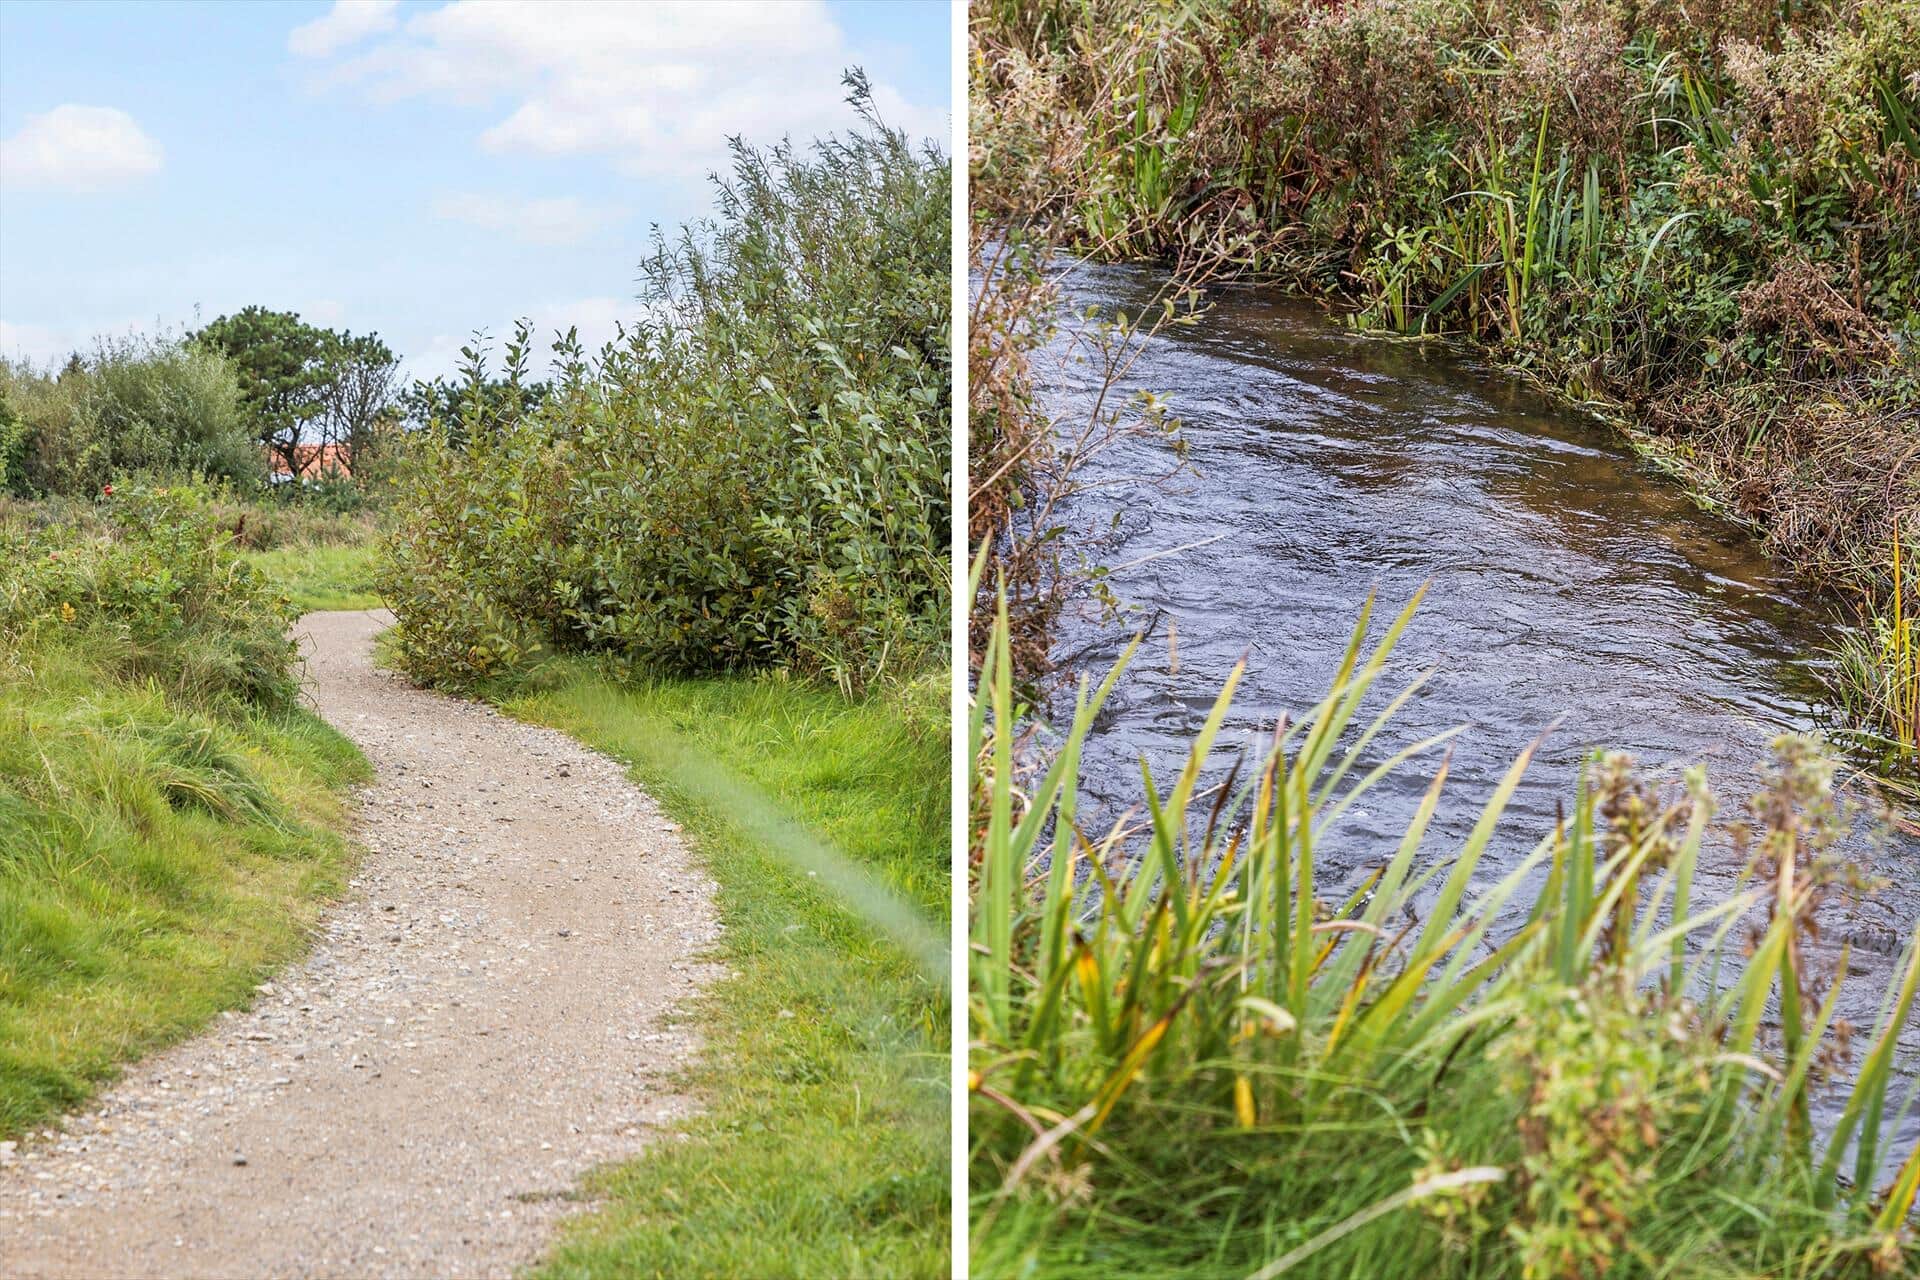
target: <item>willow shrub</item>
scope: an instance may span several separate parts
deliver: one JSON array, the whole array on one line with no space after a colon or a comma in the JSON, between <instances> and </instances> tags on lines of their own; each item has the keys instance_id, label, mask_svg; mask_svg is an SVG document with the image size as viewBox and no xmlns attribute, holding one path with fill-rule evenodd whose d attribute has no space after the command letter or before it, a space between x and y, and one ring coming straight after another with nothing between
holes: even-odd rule
<instances>
[{"instance_id":1,"label":"willow shrub","mask_svg":"<svg viewBox=\"0 0 1920 1280\"><path fill-rule=\"evenodd\" d=\"M417 678L459 685L546 648L606 651L671 672L782 666L824 675L850 690L941 653L950 593L947 547L950 507L949 169L945 158L877 120L857 76L849 78L866 124L852 137L764 151L736 143L732 179L719 185L717 218L670 240L659 236L642 268L641 320L592 359L569 337L558 342L552 389L528 412L517 397L479 394L490 383L476 357L454 423L442 425L403 487L381 589L399 617L399 654ZM506 350L509 384L525 379L525 327Z\"/></svg>"},{"instance_id":2,"label":"willow shrub","mask_svg":"<svg viewBox=\"0 0 1920 1280\"><path fill-rule=\"evenodd\" d=\"M1624 756L1595 762L1568 817L1496 882L1475 876L1531 755L1515 760L1457 853L1435 858L1423 846L1448 773L1442 762L1407 832L1348 900L1325 897L1329 831L1378 782L1453 734L1413 744L1369 768L1363 756L1419 682L1369 720L1358 713L1415 607L1410 603L1368 655L1364 611L1330 694L1211 794L1200 783L1235 692L1235 669L1170 786L1144 775L1137 834L1083 830L1076 805L1078 752L1127 659L1095 690L1083 685L1070 733L1043 777L1016 781L1012 753L1019 734L1004 606L988 649L971 722L976 844L970 959L975 1274L1412 1275L1909 1275L1920 1151L1888 1150L1913 1100L1893 1062L1920 984L1920 930L1909 943L1876 1025L1854 1044L1854 1083L1830 1132L1814 1133L1808 1092L1832 1065L1834 1004L1847 964L1826 978L1803 957L1819 900L1845 873L1826 852L1838 830L1830 764L1803 738L1783 737L1748 826L1753 862L1734 897L1702 901L1694 872L1712 810L1700 770L1672 801L1639 784Z\"/></svg>"}]
</instances>

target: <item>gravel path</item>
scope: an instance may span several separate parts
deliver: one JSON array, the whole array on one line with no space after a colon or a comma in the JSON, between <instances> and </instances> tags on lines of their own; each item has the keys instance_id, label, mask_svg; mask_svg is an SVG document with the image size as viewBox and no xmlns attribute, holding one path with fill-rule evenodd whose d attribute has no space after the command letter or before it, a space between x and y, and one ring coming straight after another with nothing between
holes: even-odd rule
<instances>
[{"instance_id":1,"label":"gravel path","mask_svg":"<svg viewBox=\"0 0 1920 1280\"><path fill-rule=\"evenodd\" d=\"M614 763L557 732L524 725L482 706L412 689L371 665L372 643L386 616L361 612L311 614L300 626L319 712L360 745L377 770L358 810L357 834L368 854L309 957L261 987L251 1011L228 1013L204 1035L136 1065L86 1113L0 1154L0 1273L7 1277L504 1276L537 1257L580 1174L594 1164L632 1155L691 1108L667 1077L697 1046L670 1014L717 971L696 959L718 935L711 885L670 824Z\"/></svg>"}]
</instances>

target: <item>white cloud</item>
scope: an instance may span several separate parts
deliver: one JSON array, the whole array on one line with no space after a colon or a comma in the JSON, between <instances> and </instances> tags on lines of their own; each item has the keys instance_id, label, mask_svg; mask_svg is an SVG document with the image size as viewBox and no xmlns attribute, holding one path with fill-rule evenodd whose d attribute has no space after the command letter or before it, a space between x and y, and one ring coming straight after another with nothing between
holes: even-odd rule
<instances>
[{"instance_id":1,"label":"white cloud","mask_svg":"<svg viewBox=\"0 0 1920 1280\"><path fill-rule=\"evenodd\" d=\"M800 141L849 128L854 122L838 77L855 56L822 0L765 0L728 4L610 0L458 0L409 19L399 34L331 67L328 80L356 86L378 101L425 97L478 106L505 104L507 111L480 135L488 149L554 155L607 155L631 173L677 176L725 167L728 135L766 143L788 134ZM923 134L946 136L946 113L916 110L897 91L877 83L874 100L889 123Z\"/></svg>"},{"instance_id":2,"label":"white cloud","mask_svg":"<svg viewBox=\"0 0 1920 1280\"><path fill-rule=\"evenodd\" d=\"M335 0L332 10L321 17L295 28L288 36L288 48L295 55L312 58L326 57L369 36L392 30L397 24L398 0Z\"/></svg>"},{"instance_id":3,"label":"white cloud","mask_svg":"<svg viewBox=\"0 0 1920 1280\"><path fill-rule=\"evenodd\" d=\"M163 160L162 148L126 112L108 107L65 104L29 117L15 135L0 141L0 184L13 187L80 192L102 191L159 171Z\"/></svg>"},{"instance_id":4,"label":"white cloud","mask_svg":"<svg viewBox=\"0 0 1920 1280\"><path fill-rule=\"evenodd\" d=\"M466 222L490 231L510 233L533 244L566 245L578 243L621 216L620 211L587 205L573 196L524 200L471 193L458 193L445 196L435 202L434 211L438 217Z\"/></svg>"}]
</instances>

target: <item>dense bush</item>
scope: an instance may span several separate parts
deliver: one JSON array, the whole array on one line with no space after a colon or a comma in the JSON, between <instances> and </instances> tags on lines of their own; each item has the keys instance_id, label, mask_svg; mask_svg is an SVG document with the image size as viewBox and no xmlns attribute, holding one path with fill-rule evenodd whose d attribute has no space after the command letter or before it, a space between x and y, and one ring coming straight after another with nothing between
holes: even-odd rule
<instances>
[{"instance_id":1,"label":"dense bush","mask_svg":"<svg viewBox=\"0 0 1920 1280\"><path fill-rule=\"evenodd\" d=\"M297 690L294 646L287 633L293 612L233 547L234 535L226 513L203 486L125 487L108 486L91 521L36 525L15 514L0 522L0 651L15 663L31 663L34 652L50 647L84 649L99 669L118 677L147 680L205 706L233 702L270 709L292 706Z\"/></svg>"},{"instance_id":2,"label":"dense bush","mask_svg":"<svg viewBox=\"0 0 1920 1280\"><path fill-rule=\"evenodd\" d=\"M457 685L543 646L602 650L686 672L780 664L827 675L848 689L939 654L947 620L950 435L949 168L937 151L919 150L868 112L865 127L850 138L764 151L737 144L732 179L719 187L717 219L671 240L659 236L642 267L644 318L594 359L563 337L550 387L531 409L520 395L502 395L476 358L452 423L441 421L401 489L401 517L381 587L398 615L401 658L418 678ZM505 381L513 389L525 384L526 329L507 347Z\"/></svg>"},{"instance_id":3,"label":"dense bush","mask_svg":"<svg viewBox=\"0 0 1920 1280\"><path fill-rule=\"evenodd\" d=\"M15 496L92 494L113 477L136 471L170 471L220 477L251 486L258 483L264 467L242 414L236 378L224 357L174 336L101 338L89 355L74 357L56 373L0 358L0 479Z\"/></svg>"}]
</instances>

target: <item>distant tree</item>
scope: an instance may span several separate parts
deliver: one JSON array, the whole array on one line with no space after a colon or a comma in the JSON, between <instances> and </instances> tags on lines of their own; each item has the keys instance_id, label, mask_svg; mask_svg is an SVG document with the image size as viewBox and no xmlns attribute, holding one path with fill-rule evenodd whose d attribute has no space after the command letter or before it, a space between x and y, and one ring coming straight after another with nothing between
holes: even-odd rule
<instances>
[{"instance_id":1,"label":"distant tree","mask_svg":"<svg viewBox=\"0 0 1920 1280\"><path fill-rule=\"evenodd\" d=\"M357 464L371 452L379 428L394 418L399 380L399 360L376 334L357 336L335 333L328 353L325 408L321 421L324 435L329 442L346 444Z\"/></svg>"},{"instance_id":2,"label":"distant tree","mask_svg":"<svg viewBox=\"0 0 1920 1280\"><path fill-rule=\"evenodd\" d=\"M230 360L239 379L243 404L251 421L256 439L289 471L297 472L297 456L314 433L309 425L322 413L329 332L301 322L297 314L250 306L237 313L214 320L194 335L197 341L222 352Z\"/></svg>"},{"instance_id":3,"label":"distant tree","mask_svg":"<svg viewBox=\"0 0 1920 1280\"><path fill-rule=\"evenodd\" d=\"M234 364L257 441L290 473L299 473L299 456L309 446L337 444L361 451L369 447L378 424L393 411L398 383L399 359L376 334L356 335L328 330L305 323L295 313L250 306L237 313L214 320L195 335L197 340L225 354Z\"/></svg>"}]
</instances>

